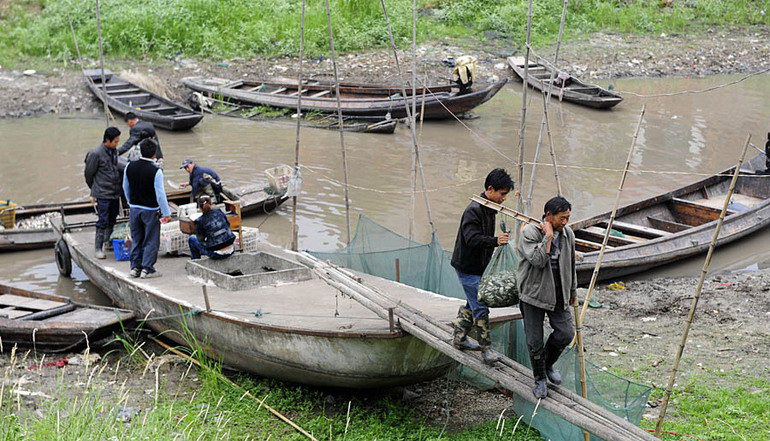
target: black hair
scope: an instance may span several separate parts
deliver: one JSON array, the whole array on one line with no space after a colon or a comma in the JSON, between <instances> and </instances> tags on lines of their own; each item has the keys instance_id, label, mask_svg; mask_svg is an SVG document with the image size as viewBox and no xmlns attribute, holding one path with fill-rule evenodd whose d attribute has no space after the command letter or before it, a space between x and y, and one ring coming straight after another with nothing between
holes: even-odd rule
<instances>
[{"instance_id":1,"label":"black hair","mask_svg":"<svg viewBox=\"0 0 770 441\"><path fill-rule=\"evenodd\" d=\"M103 138L103 142L109 141L113 141L116 137L120 136L121 134L120 130L115 127L112 127L112 126L107 128L104 132Z\"/></svg>"},{"instance_id":2,"label":"black hair","mask_svg":"<svg viewBox=\"0 0 770 441\"><path fill-rule=\"evenodd\" d=\"M142 157L146 158L150 158L156 154L157 148L157 144L151 139L148 138L141 141L139 145Z\"/></svg>"},{"instance_id":3,"label":"black hair","mask_svg":"<svg viewBox=\"0 0 770 441\"><path fill-rule=\"evenodd\" d=\"M514 185L511 177L505 169L501 168L496 168L489 173L485 179L484 188L487 189L491 186L495 191L504 190L512 190Z\"/></svg>"},{"instance_id":4,"label":"black hair","mask_svg":"<svg viewBox=\"0 0 770 441\"><path fill-rule=\"evenodd\" d=\"M544 212L546 215L550 213L554 215L563 212L567 211L572 209L571 203L561 196L556 196L547 201L544 207Z\"/></svg>"},{"instance_id":5,"label":"black hair","mask_svg":"<svg viewBox=\"0 0 770 441\"><path fill-rule=\"evenodd\" d=\"M138 118L135 113L131 112L129 112L125 114L124 119L126 122L133 119L137 119Z\"/></svg>"},{"instance_id":6,"label":"black hair","mask_svg":"<svg viewBox=\"0 0 770 441\"><path fill-rule=\"evenodd\" d=\"M212 202L211 197L207 195L203 195L199 197L197 201L198 205L198 207L200 207L202 208L204 204L204 198L209 200L207 201L210 203Z\"/></svg>"}]
</instances>

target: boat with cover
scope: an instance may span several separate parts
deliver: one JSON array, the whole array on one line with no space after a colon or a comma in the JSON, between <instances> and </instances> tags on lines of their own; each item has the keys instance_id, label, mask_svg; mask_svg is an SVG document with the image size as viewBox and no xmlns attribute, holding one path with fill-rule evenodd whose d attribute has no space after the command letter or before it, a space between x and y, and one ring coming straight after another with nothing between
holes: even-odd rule
<instances>
[{"instance_id":1,"label":"boat with cover","mask_svg":"<svg viewBox=\"0 0 770 441\"><path fill-rule=\"evenodd\" d=\"M340 84L340 106L343 115L356 118L369 118L374 117L384 119L388 116L394 119L407 117L406 105L411 106L416 103L417 112L422 112L424 119L447 119L471 110L489 100L506 84L507 79L463 93L458 88L446 85L417 88L413 97L411 87L406 90L407 98L402 97L403 89L399 86L346 83ZM193 90L202 94L231 102L255 106L267 106L292 109L296 110L298 93L302 92L302 110L306 112L313 111L324 113L337 113L336 87L329 82L307 81L299 88L296 81L248 80L250 79L232 80L213 78L191 77L182 80L183 84Z\"/></svg>"},{"instance_id":2,"label":"boat with cover","mask_svg":"<svg viewBox=\"0 0 770 441\"><path fill-rule=\"evenodd\" d=\"M14 345L33 347L38 351L53 352L69 351L109 335L109 333L120 329L121 324L134 318L134 312L115 308L78 303L64 297L36 292L0 284L0 337L4 346L8 348Z\"/></svg>"},{"instance_id":3,"label":"boat with cover","mask_svg":"<svg viewBox=\"0 0 770 441\"><path fill-rule=\"evenodd\" d=\"M443 375L452 365L452 360L420 340L401 331L396 323L389 323L355 301L343 295L311 269L298 261L297 254L261 241L255 253L237 253L224 260L205 259L194 261L185 258L161 256L155 266L163 277L150 279L130 278L128 263L93 258L92 227L66 231L59 222L56 226L71 256L93 283L117 304L149 319L146 323L149 327L180 344L189 344L182 337L187 329L202 346L207 355L231 367L263 376L310 385L358 388L385 387L415 383ZM358 274L367 285L374 286L396 301L402 301L445 323L451 323L463 301L442 296L370 275ZM493 327L519 317L518 310L513 308L493 309Z\"/></svg>"},{"instance_id":4,"label":"boat with cover","mask_svg":"<svg viewBox=\"0 0 770 441\"><path fill-rule=\"evenodd\" d=\"M620 103L623 99L621 96L596 85L583 82L571 76L565 87L554 85L550 94L554 98L597 109L609 109ZM547 90L554 69L550 65L542 64L530 59L527 75L527 81L529 85L537 90ZM508 62L519 79L523 81L525 61L524 57L508 57ZM555 72L554 79L558 76L559 72Z\"/></svg>"},{"instance_id":5,"label":"boat with cover","mask_svg":"<svg viewBox=\"0 0 770 441\"><path fill-rule=\"evenodd\" d=\"M83 70L88 82L88 87L100 101L106 101L109 108L122 115L132 111L142 120L150 122L156 127L172 131L187 130L192 128L203 118L203 114L198 113L187 107L155 94L117 76L107 69L104 71L106 87L102 87L102 69ZM106 97L104 92L106 88Z\"/></svg>"}]
</instances>

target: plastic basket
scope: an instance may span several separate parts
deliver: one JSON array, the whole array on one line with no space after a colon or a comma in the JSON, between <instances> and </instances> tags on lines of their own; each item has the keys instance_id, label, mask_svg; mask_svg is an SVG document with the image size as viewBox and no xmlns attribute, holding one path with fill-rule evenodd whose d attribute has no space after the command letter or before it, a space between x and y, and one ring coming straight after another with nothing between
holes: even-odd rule
<instances>
[{"instance_id":1,"label":"plastic basket","mask_svg":"<svg viewBox=\"0 0 770 441\"><path fill-rule=\"evenodd\" d=\"M128 261L130 258L131 249L125 246L125 239L112 239L113 248L114 252L115 259L118 261Z\"/></svg>"},{"instance_id":2,"label":"plastic basket","mask_svg":"<svg viewBox=\"0 0 770 441\"><path fill-rule=\"evenodd\" d=\"M293 167L286 165L282 165L265 170L265 174L267 177L270 187L277 193L283 193L287 191L289 180L291 179L293 172Z\"/></svg>"},{"instance_id":3,"label":"plastic basket","mask_svg":"<svg viewBox=\"0 0 770 441\"><path fill-rule=\"evenodd\" d=\"M15 228L15 220L17 204L10 201L4 200L0 200L0 226L1 226L7 229Z\"/></svg>"}]
</instances>

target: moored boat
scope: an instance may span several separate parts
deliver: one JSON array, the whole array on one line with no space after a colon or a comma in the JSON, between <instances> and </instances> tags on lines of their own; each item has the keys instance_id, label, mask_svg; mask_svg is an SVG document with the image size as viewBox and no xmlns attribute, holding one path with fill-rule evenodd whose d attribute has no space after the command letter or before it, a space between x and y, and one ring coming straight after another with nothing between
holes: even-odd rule
<instances>
[{"instance_id":1,"label":"moored boat","mask_svg":"<svg viewBox=\"0 0 770 441\"><path fill-rule=\"evenodd\" d=\"M564 86L552 85L551 96L554 98L597 109L609 109L620 103L623 99L621 96L596 85L583 82L571 76ZM547 90L554 69L550 66L530 60L527 72L527 81L529 85L537 90ZM524 57L508 57L508 62L518 78L523 81L525 62ZM555 72L554 79L559 74Z\"/></svg>"}]
</instances>

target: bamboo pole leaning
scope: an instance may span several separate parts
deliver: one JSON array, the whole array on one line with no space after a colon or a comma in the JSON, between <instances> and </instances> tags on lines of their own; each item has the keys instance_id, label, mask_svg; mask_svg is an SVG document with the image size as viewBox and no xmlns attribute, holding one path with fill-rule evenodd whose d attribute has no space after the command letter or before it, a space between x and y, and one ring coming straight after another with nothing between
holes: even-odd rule
<instances>
[{"instance_id":1,"label":"bamboo pole leaning","mask_svg":"<svg viewBox=\"0 0 770 441\"><path fill-rule=\"evenodd\" d=\"M300 147L301 120L302 116L302 95L301 91L303 79L304 40L305 30L305 22L306 0L303 0L301 7L300 38L299 58L298 87L299 91L297 101L297 118L296 133L295 150L294 173L299 173ZM292 198L292 237L291 248L294 252L298 250L297 206L298 199L296 193Z\"/></svg>"},{"instance_id":2,"label":"bamboo pole leaning","mask_svg":"<svg viewBox=\"0 0 770 441\"><path fill-rule=\"evenodd\" d=\"M100 1L96 0L96 13L98 37L98 43L100 59L101 79L101 84L103 97L102 98L104 109L106 126L109 126L110 122L110 113L107 102L106 80L104 66L104 54L103 47L102 30L100 12Z\"/></svg>"},{"instance_id":3,"label":"bamboo pole leaning","mask_svg":"<svg viewBox=\"0 0 770 441\"><path fill-rule=\"evenodd\" d=\"M338 124L343 165L344 183L345 210L346 218L346 243L350 245L351 237L350 202L349 197L348 174L347 158L344 136L343 118L341 107L341 103L338 72L336 61L336 54L334 45L333 30L331 18L330 0L325 0L330 46L332 61L335 86L336 102L337 106ZM302 95L302 83L298 87L298 93Z\"/></svg>"},{"instance_id":4,"label":"bamboo pole leaning","mask_svg":"<svg viewBox=\"0 0 770 441\"><path fill-rule=\"evenodd\" d=\"M525 134L528 92L528 76L530 53L531 35L533 4L533 0L528 0L528 7L527 24L526 31L525 54L521 116L519 132L518 153L517 193L517 211L523 211L523 185L524 179L523 175L524 171L524 162ZM517 235L520 228L516 228Z\"/></svg>"},{"instance_id":5,"label":"bamboo pole leaning","mask_svg":"<svg viewBox=\"0 0 770 441\"><path fill-rule=\"evenodd\" d=\"M673 363L671 374L666 389L661 409L660 415L656 424L654 435L660 437L662 426L666 416L668 406L676 379L680 363L701 294L703 286L711 261L726 214L728 206L734 192L738 177L746 155L748 148L751 143L751 135L749 134L744 145L742 152L734 170L730 185L724 200L721 212L716 225L701 272L700 276L685 324Z\"/></svg>"}]
</instances>

